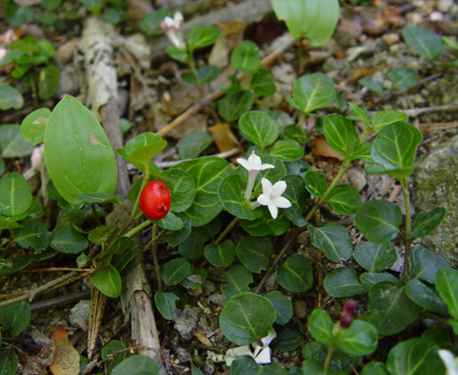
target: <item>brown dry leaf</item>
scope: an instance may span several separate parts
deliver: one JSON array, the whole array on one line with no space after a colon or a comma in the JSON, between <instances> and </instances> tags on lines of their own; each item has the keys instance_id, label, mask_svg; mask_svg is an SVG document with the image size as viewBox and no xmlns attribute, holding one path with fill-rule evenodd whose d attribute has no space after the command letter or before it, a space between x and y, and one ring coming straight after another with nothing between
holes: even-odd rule
<instances>
[{"instance_id":1,"label":"brown dry leaf","mask_svg":"<svg viewBox=\"0 0 458 375\"><path fill-rule=\"evenodd\" d=\"M368 68L363 67L359 67L346 81L348 83L353 83L359 80L360 79L365 77L373 73L377 70L381 68L380 67Z\"/></svg>"},{"instance_id":2,"label":"brown dry leaf","mask_svg":"<svg viewBox=\"0 0 458 375\"><path fill-rule=\"evenodd\" d=\"M53 331L51 338L54 342L54 355L53 362L49 367L54 375L78 375L80 371L80 358L78 353L74 347L69 342L66 330L59 326Z\"/></svg>"},{"instance_id":3,"label":"brown dry leaf","mask_svg":"<svg viewBox=\"0 0 458 375\"><path fill-rule=\"evenodd\" d=\"M224 35L237 35L245 30L246 26L247 26L246 22L240 19L237 19L230 22L224 24L216 22L217 26L222 29Z\"/></svg>"},{"instance_id":4,"label":"brown dry leaf","mask_svg":"<svg viewBox=\"0 0 458 375\"><path fill-rule=\"evenodd\" d=\"M213 345L211 341L207 338L203 331L204 330L202 330L194 332L194 336L204 345L211 347L213 347Z\"/></svg>"},{"instance_id":5,"label":"brown dry leaf","mask_svg":"<svg viewBox=\"0 0 458 375\"><path fill-rule=\"evenodd\" d=\"M313 150L313 154L315 155L329 157L334 158L339 160L343 160L345 156L341 154L336 152L331 148L324 135L320 135L316 137L315 137L314 141L315 145L315 149Z\"/></svg>"},{"instance_id":6,"label":"brown dry leaf","mask_svg":"<svg viewBox=\"0 0 458 375\"><path fill-rule=\"evenodd\" d=\"M240 145L239 144L235 136L232 132L229 124L225 123L218 123L213 126L208 128L209 131L214 134L214 140L220 152L223 152L231 150L235 147Z\"/></svg>"}]
</instances>

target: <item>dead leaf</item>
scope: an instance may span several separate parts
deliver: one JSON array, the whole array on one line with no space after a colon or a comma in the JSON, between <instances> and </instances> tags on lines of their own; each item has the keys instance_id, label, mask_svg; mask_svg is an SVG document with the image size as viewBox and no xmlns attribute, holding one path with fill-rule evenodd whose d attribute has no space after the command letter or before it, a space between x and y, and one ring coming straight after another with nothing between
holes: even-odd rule
<instances>
[{"instance_id":1,"label":"dead leaf","mask_svg":"<svg viewBox=\"0 0 458 375\"><path fill-rule=\"evenodd\" d=\"M380 67L368 68L364 67L360 67L345 81L348 83L352 83L356 82L360 79L372 74L373 73L377 70L381 68Z\"/></svg>"},{"instance_id":2,"label":"dead leaf","mask_svg":"<svg viewBox=\"0 0 458 375\"><path fill-rule=\"evenodd\" d=\"M51 338L54 342L54 355L53 362L49 367L54 375L78 375L80 371L80 359L79 354L73 346L69 342L66 330L59 326L53 331Z\"/></svg>"},{"instance_id":3,"label":"dead leaf","mask_svg":"<svg viewBox=\"0 0 458 375\"><path fill-rule=\"evenodd\" d=\"M207 338L203 331L204 330L202 330L194 332L195 337L204 345L211 347L213 347L213 345L211 341Z\"/></svg>"},{"instance_id":4,"label":"dead leaf","mask_svg":"<svg viewBox=\"0 0 458 375\"><path fill-rule=\"evenodd\" d=\"M315 145L315 149L313 150L313 154L315 155L329 157L334 158L339 160L343 160L345 156L341 154L336 152L331 148L324 135L318 135L314 140Z\"/></svg>"},{"instance_id":5,"label":"dead leaf","mask_svg":"<svg viewBox=\"0 0 458 375\"><path fill-rule=\"evenodd\" d=\"M223 152L231 150L235 147L240 145L239 144L235 136L232 132L229 124L225 123L218 123L213 126L208 128L209 131L214 134L214 140L220 152Z\"/></svg>"},{"instance_id":6,"label":"dead leaf","mask_svg":"<svg viewBox=\"0 0 458 375\"><path fill-rule=\"evenodd\" d=\"M228 36L231 35L236 35L243 32L247 26L246 22L240 19L237 19L230 22L224 24L216 22L217 26L222 29L224 35Z\"/></svg>"}]
</instances>

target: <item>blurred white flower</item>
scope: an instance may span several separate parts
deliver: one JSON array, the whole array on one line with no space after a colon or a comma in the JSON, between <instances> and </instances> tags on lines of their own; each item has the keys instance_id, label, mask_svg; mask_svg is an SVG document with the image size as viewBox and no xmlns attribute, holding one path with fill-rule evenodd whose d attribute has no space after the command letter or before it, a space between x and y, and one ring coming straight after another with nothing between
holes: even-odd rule
<instances>
[{"instance_id":1,"label":"blurred white flower","mask_svg":"<svg viewBox=\"0 0 458 375\"><path fill-rule=\"evenodd\" d=\"M263 178L261 181L263 193L258 197L257 202L263 206L267 206L273 218L276 219L278 215L278 208L287 208L291 207L291 202L287 198L280 196L286 191L287 185L285 181L279 181L273 185L269 180Z\"/></svg>"},{"instance_id":2,"label":"blurred white flower","mask_svg":"<svg viewBox=\"0 0 458 375\"><path fill-rule=\"evenodd\" d=\"M446 368L446 374L444 375L458 375L458 358L455 358L455 356L452 352L448 350L440 349L438 353Z\"/></svg>"},{"instance_id":3,"label":"blurred white flower","mask_svg":"<svg viewBox=\"0 0 458 375\"><path fill-rule=\"evenodd\" d=\"M248 181L244 196L246 200L250 200L253 187L258 173L267 169L275 168L275 166L270 164L262 164L261 158L255 154L254 150L248 159L239 158L237 161L238 163L248 170L249 174Z\"/></svg>"},{"instance_id":4,"label":"blurred white flower","mask_svg":"<svg viewBox=\"0 0 458 375\"><path fill-rule=\"evenodd\" d=\"M179 12L175 13L173 18L169 17L165 17L163 21L161 21L161 27L165 34L174 46L181 51L186 51L186 45L184 41L183 34L183 30L184 20L183 15Z\"/></svg>"}]
</instances>

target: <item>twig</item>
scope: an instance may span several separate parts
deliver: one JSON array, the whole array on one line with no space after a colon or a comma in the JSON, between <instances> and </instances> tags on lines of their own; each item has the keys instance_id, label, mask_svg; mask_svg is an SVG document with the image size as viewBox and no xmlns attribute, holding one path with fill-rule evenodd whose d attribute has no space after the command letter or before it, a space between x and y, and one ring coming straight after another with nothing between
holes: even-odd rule
<instances>
[{"instance_id":1,"label":"twig","mask_svg":"<svg viewBox=\"0 0 458 375\"><path fill-rule=\"evenodd\" d=\"M449 112L458 111L458 105L454 104L446 104L448 105L443 105L431 107L419 108L403 110L401 111L406 114L410 117L417 117L422 114L426 113L439 112Z\"/></svg>"},{"instance_id":2,"label":"twig","mask_svg":"<svg viewBox=\"0 0 458 375\"><path fill-rule=\"evenodd\" d=\"M201 99L165 127L157 132L157 135L163 137L169 133L173 129L186 120L197 113L203 108L207 105L223 96L225 94L219 89L214 92L208 95ZM289 48L293 45L294 41L292 37L290 37L280 46L263 59L262 59L260 63L260 67L264 67L272 63L279 56L283 53Z\"/></svg>"},{"instance_id":3,"label":"twig","mask_svg":"<svg viewBox=\"0 0 458 375\"><path fill-rule=\"evenodd\" d=\"M182 160L178 160L161 162L156 162L155 165L159 168L170 168L184 161L192 160L194 159L186 159ZM234 148L234 149L213 155L214 156L219 157L224 159L240 153L240 149L236 148Z\"/></svg>"},{"instance_id":4,"label":"twig","mask_svg":"<svg viewBox=\"0 0 458 375\"><path fill-rule=\"evenodd\" d=\"M162 292L163 288L162 287L162 282L160 272L159 264L157 256L157 244L154 244L152 250L153 259L155 272L157 283L157 285L158 291Z\"/></svg>"},{"instance_id":5,"label":"twig","mask_svg":"<svg viewBox=\"0 0 458 375\"><path fill-rule=\"evenodd\" d=\"M35 312L52 309L59 306L76 302L89 297L91 292L86 291L84 292L79 292L65 295L41 302L38 302L29 306L31 311Z\"/></svg>"}]
</instances>

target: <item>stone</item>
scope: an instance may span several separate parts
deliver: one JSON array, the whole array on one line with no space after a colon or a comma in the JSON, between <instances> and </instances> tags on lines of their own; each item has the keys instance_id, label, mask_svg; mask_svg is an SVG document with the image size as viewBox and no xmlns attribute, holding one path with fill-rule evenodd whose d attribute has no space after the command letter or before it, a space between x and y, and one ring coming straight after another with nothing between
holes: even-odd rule
<instances>
[{"instance_id":1,"label":"stone","mask_svg":"<svg viewBox=\"0 0 458 375\"><path fill-rule=\"evenodd\" d=\"M437 4L437 9L442 12L448 12L453 5L454 5L454 1L452 0L439 0Z\"/></svg>"},{"instance_id":2,"label":"stone","mask_svg":"<svg viewBox=\"0 0 458 375\"><path fill-rule=\"evenodd\" d=\"M416 212L433 210L437 206L444 207L447 211L447 215L441 225L433 232L429 235L418 240L413 244L420 244L431 250L435 251L445 258L452 264L458 263L458 181L457 177L458 165L458 136L456 136L444 143L437 149L430 153L418 167L414 176L416 191L412 198L412 201L416 208Z\"/></svg>"},{"instance_id":3,"label":"stone","mask_svg":"<svg viewBox=\"0 0 458 375\"><path fill-rule=\"evenodd\" d=\"M330 57L325 60L325 61L322 68L324 73L328 73L331 71L335 70L337 67L337 61L334 57Z\"/></svg>"},{"instance_id":4,"label":"stone","mask_svg":"<svg viewBox=\"0 0 458 375\"><path fill-rule=\"evenodd\" d=\"M389 34L385 34L382 36L382 40L387 44L385 45L390 46L399 42L400 40L400 36L396 33L387 33Z\"/></svg>"},{"instance_id":5,"label":"stone","mask_svg":"<svg viewBox=\"0 0 458 375\"><path fill-rule=\"evenodd\" d=\"M69 313L69 322L72 326L76 326L81 328L85 333L88 329L88 322L90 310L90 304L91 304L90 300L82 300L72 308Z\"/></svg>"},{"instance_id":6,"label":"stone","mask_svg":"<svg viewBox=\"0 0 458 375\"><path fill-rule=\"evenodd\" d=\"M181 313L179 317L175 321L174 327L178 332L184 339L189 340L193 337L194 332L197 328L198 322L202 313L202 309L199 307L186 305L184 309Z\"/></svg>"}]
</instances>

